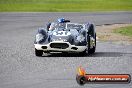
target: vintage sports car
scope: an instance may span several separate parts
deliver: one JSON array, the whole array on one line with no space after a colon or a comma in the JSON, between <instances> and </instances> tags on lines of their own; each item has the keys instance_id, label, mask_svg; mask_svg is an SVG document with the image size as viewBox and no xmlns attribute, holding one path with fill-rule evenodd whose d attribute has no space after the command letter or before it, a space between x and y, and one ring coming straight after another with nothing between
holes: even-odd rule
<instances>
[{"instance_id":1,"label":"vintage sports car","mask_svg":"<svg viewBox=\"0 0 132 88\"><path fill-rule=\"evenodd\" d=\"M42 56L44 52L45 53L59 52L66 53L76 53L87 54L91 54L95 52L96 46L96 35L95 28L94 24L90 23L83 24L77 23L72 23L69 21L67 22L62 23L52 22L50 25L50 27L44 28L39 28L37 34L36 34L34 43L35 47L35 55L38 56Z\"/></svg>"}]
</instances>

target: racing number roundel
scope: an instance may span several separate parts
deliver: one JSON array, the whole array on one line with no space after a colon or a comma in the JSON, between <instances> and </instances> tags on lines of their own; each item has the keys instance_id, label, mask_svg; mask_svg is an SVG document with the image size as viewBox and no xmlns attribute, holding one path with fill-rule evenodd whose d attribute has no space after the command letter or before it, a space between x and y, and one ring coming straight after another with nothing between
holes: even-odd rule
<instances>
[{"instance_id":1,"label":"racing number roundel","mask_svg":"<svg viewBox=\"0 0 132 88\"><path fill-rule=\"evenodd\" d=\"M66 36L70 35L70 32L62 31L58 31L54 33L53 34L53 35L60 36Z\"/></svg>"}]
</instances>

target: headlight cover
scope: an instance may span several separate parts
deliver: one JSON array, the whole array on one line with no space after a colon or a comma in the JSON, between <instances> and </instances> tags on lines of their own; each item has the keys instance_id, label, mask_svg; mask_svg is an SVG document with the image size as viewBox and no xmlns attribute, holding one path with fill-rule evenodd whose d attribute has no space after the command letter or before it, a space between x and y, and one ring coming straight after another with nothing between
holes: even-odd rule
<instances>
[{"instance_id":1,"label":"headlight cover","mask_svg":"<svg viewBox=\"0 0 132 88\"><path fill-rule=\"evenodd\" d=\"M78 41L80 42L85 41L85 37L83 35L79 35L77 38Z\"/></svg>"},{"instance_id":2,"label":"headlight cover","mask_svg":"<svg viewBox=\"0 0 132 88\"><path fill-rule=\"evenodd\" d=\"M79 35L78 37L77 35L76 41L73 43L77 46L86 46L87 44L86 39L83 35Z\"/></svg>"},{"instance_id":3,"label":"headlight cover","mask_svg":"<svg viewBox=\"0 0 132 88\"><path fill-rule=\"evenodd\" d=\"M36 42L42 42L44 39L44 35L40 34L37 34L36 37Z\"/></svg>"}]
</instances>

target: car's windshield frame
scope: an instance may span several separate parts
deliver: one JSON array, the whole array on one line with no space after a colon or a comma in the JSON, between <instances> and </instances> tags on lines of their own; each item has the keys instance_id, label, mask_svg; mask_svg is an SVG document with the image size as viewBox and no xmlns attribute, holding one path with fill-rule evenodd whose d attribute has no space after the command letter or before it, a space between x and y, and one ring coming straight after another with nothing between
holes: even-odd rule
<instances>
[{"instance_id":1,"label":"car's windshield frame","mask_svg":"<svg viewBox=\"0 0 132 88\"><path fill-rule=\"evenodd\" d=\"M66 24L66 29L85 29L85 25L84 24L79 24L79 23L68 23ZM73 25L76 26L76 27L73 27L73 28L72 27L70 28L68 27L68 25ZM77 26L82 26L82 28L81 27L80 28L79 27L77 28ZM76 25L78 25L76 26Z\"/></svg>"}]
</instances>

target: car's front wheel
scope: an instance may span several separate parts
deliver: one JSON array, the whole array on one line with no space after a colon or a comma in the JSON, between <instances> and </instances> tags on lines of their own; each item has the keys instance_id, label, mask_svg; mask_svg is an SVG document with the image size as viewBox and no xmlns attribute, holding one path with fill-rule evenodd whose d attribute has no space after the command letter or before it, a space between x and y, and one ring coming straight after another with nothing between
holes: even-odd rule
<instances>
[{"instance_id":1,"label":"car's front wheel","mask_svg":"<svg viewBox=\"0 0 132 88\"><path fill-rule=\"evenodd\" d=\"M43 55L43 51L41 50L37 50L35 47L35 55L38 56L42 56Z\"/></svg>"},{"instance_id":2,"label":"car's front wheel","mask_svg":"<svg viewBox=\"0 0 132 88\"><path fill-rule=\"evenodd\" d=\"M96 53L95 52L96 46L95 48L95 46L87 52L90 54Z\"/></svg>"},{"instance_id":3,"label":"car's front wheel","mask_svg":"<svg viewBox=\"0 0 132 88\"><path fill-rule=\"evenodd\" d=\"M94 47L90 49L90 38L89 36L89 40L88 43L89 41L88 46L89 46L88 49L88 53L91 54L95 53L96 47L96 33L94 37L95 39L95 46L92 46Z\"/></svg>"}]
</instances>

